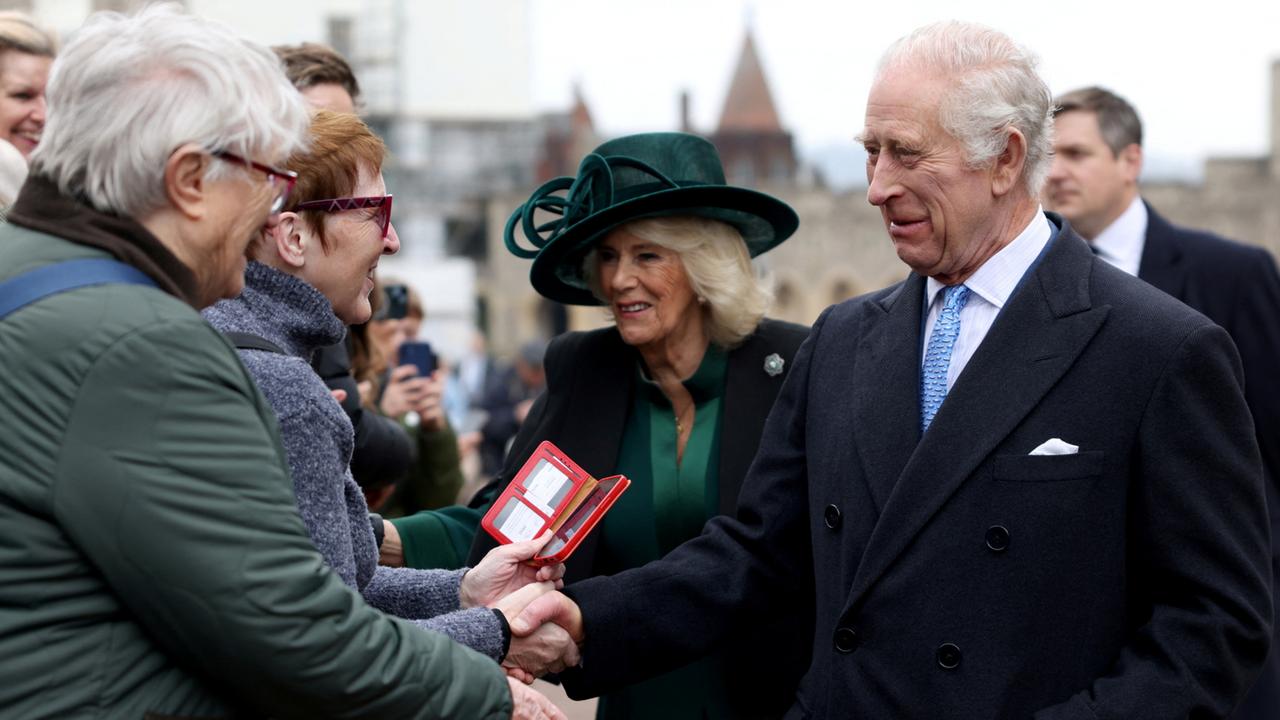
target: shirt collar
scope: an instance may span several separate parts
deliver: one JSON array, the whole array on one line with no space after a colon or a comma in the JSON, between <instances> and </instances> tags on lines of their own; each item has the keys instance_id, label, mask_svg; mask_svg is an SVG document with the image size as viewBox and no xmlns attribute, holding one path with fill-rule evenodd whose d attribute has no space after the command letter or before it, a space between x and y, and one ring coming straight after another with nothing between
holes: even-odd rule
<instances>
[{"instance_id":1,"label":"shirt collar","mask_svg":"<svg viewBox=\"0 0 1280 720\"><path fill-rule=\"evenodd\" d=\"M963 283L974 293L998 309L1002 308L1020 281L1052 236L1052 228L1042 209L1038 208L1033 218L1017 237L985 262ZM938 295L946 286L932 277L926 279L926 309L932 306Z\"/></svg>"},{"instance_id":2,"label":"shirt collar","mask_svg":"<svg viewBox=\"0 0 1280 720\"><path fill-rule=\"evenodd\" d=\"M1128 208L1110 225L1095 237L1091 243L1094 250L1101 258L1131 273L1135 275L1141 257L1148 223L1148 212L1140 196L1135 196Z\"/></svg>"}]
</instances>

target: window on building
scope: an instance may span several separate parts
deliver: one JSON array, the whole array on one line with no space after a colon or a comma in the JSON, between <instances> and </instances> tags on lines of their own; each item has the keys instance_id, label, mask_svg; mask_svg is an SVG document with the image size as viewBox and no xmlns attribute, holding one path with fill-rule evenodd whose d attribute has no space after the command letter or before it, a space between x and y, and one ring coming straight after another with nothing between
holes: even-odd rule
<instances>
[{"instance_id":1,"label":"window on building","mask_svg":"<svg viewBox=\"0 0 1280 720\"><path fill-rule=\"evenodd\" d=\"M783 281L779 284L775 292L775 304L780 311L784 311L790 308L795 299L795 291L790 282Z\"/></svg>"},{"instance_id":2,"label":"window on building","mask_svg":"<svg viewBox=\"0 0 1280 720\"><path fill-rule=\"evenodd\" d=\"M328 16L327 21L327 41L330 47L346 58L354 58L354 31L352 18L341 16Z\"/></svg>"},{"instance_id":3,"label":"window on building","mask_svg":"<svg viewBox=\"0 0 1280 720\"><path fill-rule=\"evenodd\" d=\"M776 183L784 182L791 179L791 164L786 156L780 153L774 155L771 159L769 180Z\"/></svg>"},{"instance_id":4,"label":"window on building","mask_svg":"<svg viewBox=\"0 0 1280 720\"><path fill-rule=\"evenodd\" d=\"M130 13L144 3L139 0L93 0L91 4L91 12L107 12ZM34 2L24 2L11 3L7 2L2 5L3 9L23 9L29 12ZM186 2L180 3L185 6Z\"/></svg>"},{"instance_id":5,"label":"window on building","mask_svg":"<svg viewBox=\"0 0 1280 720\"><path fill-rule=\"evenodd\" d=\"M844 279L839 279L832 286L830 298L832 303L839 303L854 296L856 292L852 283Z\"/></svg>"}]
</instances>

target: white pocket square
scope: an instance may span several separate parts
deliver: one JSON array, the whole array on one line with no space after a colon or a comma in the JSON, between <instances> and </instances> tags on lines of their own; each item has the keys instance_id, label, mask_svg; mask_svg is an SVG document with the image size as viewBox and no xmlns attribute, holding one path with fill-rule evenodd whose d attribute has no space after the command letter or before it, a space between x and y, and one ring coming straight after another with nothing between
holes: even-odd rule
<instances>
[{"instance_id":1,"label":"white pocket square","mask_svg":"<svg viewBox=\"0 0 1280 720\"><path fill-rule=\"evenodd\" d=\"M1051 438L1032 450L1029 454L1033 456L1054 455L1068 455L1078 453L1079 447L1064 441L1059 438Z\"/></svg>"}]
</instances>

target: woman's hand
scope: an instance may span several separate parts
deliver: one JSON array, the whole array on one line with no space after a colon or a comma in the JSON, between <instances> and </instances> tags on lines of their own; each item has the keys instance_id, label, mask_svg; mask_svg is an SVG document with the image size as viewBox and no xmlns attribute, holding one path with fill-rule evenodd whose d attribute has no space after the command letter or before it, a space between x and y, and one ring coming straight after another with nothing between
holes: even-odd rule
<instances>
[{"instance_id":1,"label":"woman's hand","mask_svg":"<svg viewBox=\"0 0 1280 720\"><path fill-rule=\"evenodd\" d=\"M527 686L514 678L508 677L508 682L513 702L513 709L512 720L567 720L564 714L549 700L539 692Z\"/></svg>"},{"instance_id":2,"label":"woman's hand","mask_svg":"<svg viewBox=\"0 0 1280 720\"><path fill-rule=\"evenodd\" d=\"M553 532L548 530L539 537L528 541L501 545L491 550L479 563L464 574L459 591L460 606L464 608L491 606L500 599L533 582L552 582L557 589L563 586L564 565L560 564L537 567L526 564L552 538Z\"/></svg>"},{"instance_id":3,"label":"woman's hand","mask_svg":"<svg viewBox=\"0 0 1280 720\"><path fill-rule=\"evenodd\" d=\"M412 410L418 414L421 428L428 431L439 431L445 427L446 421L443 399L445 381L443 370L436 370L431 376L421 379L425 383L423 391L418 401L413 405Z\"/></svg>"},{"instance_id":4,"label":"woman's hand","mask_svg":"<svg viewBox=\"0 0 1280 720\"><path fill-rule=\"evenodd\" d=\"M417 369L414 365L402 365L392 370L380 401L379 410L386 416L398 419L414 409L428 392L430 379L416 377Z\"/></svg>"}]
</instances>

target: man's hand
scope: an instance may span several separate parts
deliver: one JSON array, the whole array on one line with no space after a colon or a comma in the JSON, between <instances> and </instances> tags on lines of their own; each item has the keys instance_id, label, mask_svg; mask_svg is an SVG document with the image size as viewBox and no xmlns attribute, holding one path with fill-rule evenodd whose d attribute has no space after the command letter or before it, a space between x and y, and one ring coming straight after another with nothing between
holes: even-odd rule
<instances>
[{"instance_id":1,"label":"man's hand","mask_svg":"<svg viewBox=\"0 0 1280 720\"><path fill-rule=\"evenodd\" d=\"M518 590L499 599L489 606L498 610L506 617L509 626L523 611L527 605L537 598L547 593L554 591L554 585L550 582L528 584Z\"/></svg>"},{"instance_id":2,"label":"man's hand","mask_svg":"<svg viewBox=\"0 0 1280 720\"><path fill-rule=\"evenodd\" d=\"M501 664L509 675L527 683L549 672L561 672L567 668L576 666L580 661L579 648L567 631L553 623L547 623L538 628L530 635L520 638L513 635L508 653Z\"/></svg>"},{"instance_id":3,"label":"man's hand","mask_svg":"<svg viewBox=\"0 0 1280 720\"><path fill-rule=\"evenodd\" d=\"M513 638L526 638L547 623L553 623L565 629L575 643L580 645L585 639L585 635L580 608L566 596L559 592L548 592L531 598L520 614L513 620L509 620Z\"/></svg>"},{"instance_id":4,"label":"man's hand","mask_svg":"<svg viewBox=\"0 0 1280 720\"><path fill-rule=\"evenodd\" d=\"M540 568L525 564L552 538L552 532L548 531L534 540L498 546L490 551L479 564L464 574L459 591L460 606L465 609L473 607L490 606L496 601L531 583L538 582L552 582L557 589L563 586L564 564L544 566Z\"/></svg>"},{"instance_id":5,"label":"man's hand","mask_svg":"<svg viewBox=\"0 0 1280 720\"><path fill-rule=\"evenodd\" d=\"M567 720L564 714L557 708L544 696L535 690L526 686L514 678L509 677L508 681L513 703L513 711L512 720Z\"/></svg>"}]
</instances>

